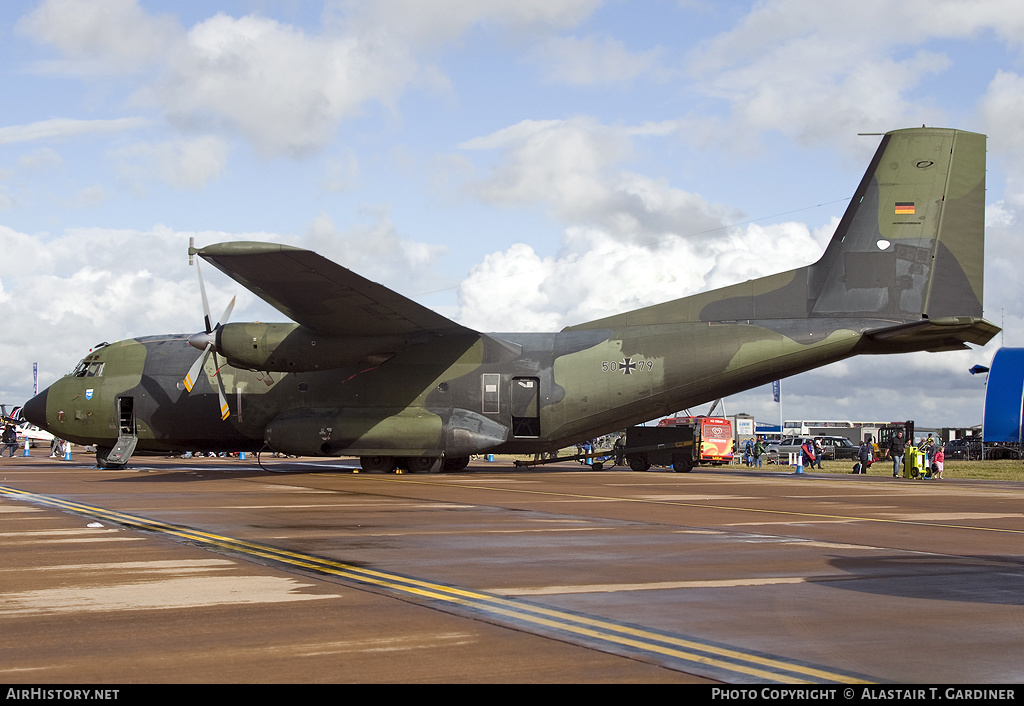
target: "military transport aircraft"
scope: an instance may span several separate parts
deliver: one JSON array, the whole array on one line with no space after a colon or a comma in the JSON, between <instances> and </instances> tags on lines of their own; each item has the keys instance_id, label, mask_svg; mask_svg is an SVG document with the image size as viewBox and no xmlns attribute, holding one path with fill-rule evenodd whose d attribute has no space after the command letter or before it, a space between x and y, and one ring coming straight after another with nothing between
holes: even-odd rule
<instances>
[{"instance_id":1,"label":"military transport aircraft","mask_svg":"<svg viewBox=\"0 0 1024 706\"><path fill-rule=\"evenodd\" d=\"M74 443L95 445L100 466L123 465L133 451L272 449L287 455L359 457L363 469L431 471L465 468L471 455L487 452L532 453L551 450L856 355L953 350L987 342L1000 330L982 317L986 136L952 129L914 128L886 133L822 258L812 265L569 327L557 333L481 333L461 325L312 252L279 244L232 242L188 249L273 305L295 323L211 323L204 292L205 332L145 337L108 344L91 352L75 369L24 405L25 418Z\"/></svg>"}]
</instances>

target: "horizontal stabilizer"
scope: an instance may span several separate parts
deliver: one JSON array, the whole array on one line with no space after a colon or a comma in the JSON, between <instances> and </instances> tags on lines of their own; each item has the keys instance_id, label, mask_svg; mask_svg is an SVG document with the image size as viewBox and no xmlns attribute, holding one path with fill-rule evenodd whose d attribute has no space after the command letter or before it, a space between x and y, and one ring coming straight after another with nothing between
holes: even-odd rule
<instances>
[{"instance_id":1,"label":"horizontal stabilizer","mask_svg":"<svg viewBox=\"0 0 1024 706\"><path fill-rule=\"evenodd\" d=\"M897 352L901 350L925 350L933 352L964 349L967 343L984 345L998 333L1000 329L992 323L980 318L963 316L921 320L915 322L870 330L864 333L865 339L881 346L880 353Z\"/></svg>"}]
</instances>

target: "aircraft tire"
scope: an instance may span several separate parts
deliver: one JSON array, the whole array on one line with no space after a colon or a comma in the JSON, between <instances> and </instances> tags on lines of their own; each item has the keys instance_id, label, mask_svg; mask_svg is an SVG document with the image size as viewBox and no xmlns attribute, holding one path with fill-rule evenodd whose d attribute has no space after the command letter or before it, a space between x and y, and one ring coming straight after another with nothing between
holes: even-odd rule
<instances>
[{"instance_id":1,"label":"aircraft tire","mask_svg":"<svg viewBox=\"0 0 1024 706\"><path fill-rule=\"evenodd\" d=\"M111 463L107 461L107 456L112 449L111 447L102 447L98 446L96 449L96 458L98 468L108 470L120 470L125 468L127 464L121 463Z\"/></svg>"},{"instance_id":2,"label":"aircraft tire","mask_svg":"<svg viewBox=\"0 0 1024 706\"><path fill-rule=\"evenodd\" d=\"M433 457L431 456L422 456L418 457L410 457L403 459L403 466L413 473L436 473L440 471L443 465L444 459L440 456Z\"/></svg>"},{"instance_id":3,"label":"aircraft tire","mask_svg":"<svg viewBox=\"0 0 1024 706\"><path fill-rule=\"evenodd\" d=\"M442 468L446 471L457 471L464 470L469 465L470 459L469 457L458 457L454 458L445 458Z\"/></svg>"},{"instance_id":4,"label":"aircraft tire","mask_svg":"<svg viewBox=\"0 0 1024 706\"><path fill-rule=\"evenodd\" d=\"M395 459L391 456L369 456L367 457L360 457L360 465L363 470L369 472L389 472L395 469Z\"/></svg>"},{"instance_id":5,"label":"aircraft tire","mask_svg":"<svg viewBox=\"0 0 1024 706\"><path fill-rule=\"evenodd\" d=\"M632 454L626 457L631 470L639 472L647 471L651 468L651 464L646 454Z\"/></svg>"}]
</instances>

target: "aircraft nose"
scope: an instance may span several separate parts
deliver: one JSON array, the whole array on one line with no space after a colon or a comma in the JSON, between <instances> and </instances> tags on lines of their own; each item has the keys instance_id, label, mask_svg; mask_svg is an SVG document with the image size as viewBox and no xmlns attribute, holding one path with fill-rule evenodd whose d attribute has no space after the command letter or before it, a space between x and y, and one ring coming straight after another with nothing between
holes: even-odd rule
<instances>
[{"instance_id":1,"label":"aircraft nose","mask_svg":"<svg viewBox=\"0 0 1024 706\"><path fill-rule=\"evenodd\" d=\"M22 407L22 415L26 420L39 427L46 428L46 409L48 388L31 399Z\"/></svg>"}]
</instances>

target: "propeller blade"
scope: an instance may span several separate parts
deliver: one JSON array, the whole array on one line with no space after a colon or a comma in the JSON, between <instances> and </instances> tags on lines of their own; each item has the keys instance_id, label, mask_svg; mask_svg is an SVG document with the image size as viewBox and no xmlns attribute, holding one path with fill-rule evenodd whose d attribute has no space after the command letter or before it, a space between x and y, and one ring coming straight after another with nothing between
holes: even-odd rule
<instances>
[{"instance_id":1,"label":"propeller blade","mask_svg":"<svg viewBox=\"0 0 1024 706\"><path fill-rule=\"evenodd\" d=\"M214 346L209 342L203 351L191 367L184 379L183 383L187 391L191 392L196 382L205 363L207 356Z\"/></svg>"},{"instance_id":2,"label":"propeller blade","mask_svg":"<svg viewBox=\"0 0 1024 706\"><path fill-rule=\"evenodd\" d=\"M188 392L191 392L203 369L208 355L213 352L216 369L215 375L220 409L221 419L225 420L231 415L229 409L220 372L220 365L216 352L216 329L221 327L229 319L236 300L233 296L216 325L212 324L208 300L198 260L196 264L203 308L205 333L195 335L190 337L189 344L197 348L202 348L202 352L188 372L183 383Z\"/></svg>"},{"instance_id":3,"label":"propeller blade","mask_svg":"<svg viewBox=\"0 0 1024 706\"><path fill-rule=\"evenodd\" d=\"M229 318L235 304L236 297L232 297L228 305L221 316L217 324L218 328L227 322Z\"/></svg>"},{"instance_id":4,"label":"propeller blade","mask_svg":"<svg viewBox=\"0 0 1024 706\"><path fill-rule=\"evenodd\" d=\"M206 293L204 283L198 261L196 261L196 265L200 288L202 302L204 315L205 330L209 335L213 330L207 296Z\"/></svg>"},{"instance_id":5,"label":"propeller blade","mask_svg":"<svg viewBox=\"0 0 1024 706\"><path fill-rule=\"evenodd\" d=\"M227 402L223 384L218 367L218 369L215 375L217 387L220 409L221 419L226 420L230 415L230 410ZM214 354L215 360L216 362L216 354Z\"/></svg>"}]
</instances>

